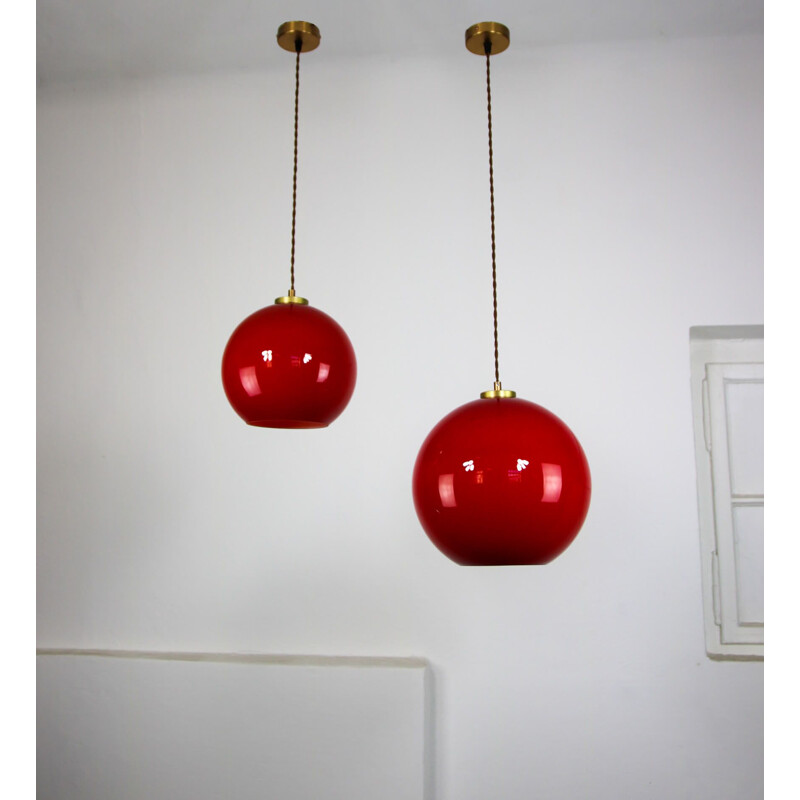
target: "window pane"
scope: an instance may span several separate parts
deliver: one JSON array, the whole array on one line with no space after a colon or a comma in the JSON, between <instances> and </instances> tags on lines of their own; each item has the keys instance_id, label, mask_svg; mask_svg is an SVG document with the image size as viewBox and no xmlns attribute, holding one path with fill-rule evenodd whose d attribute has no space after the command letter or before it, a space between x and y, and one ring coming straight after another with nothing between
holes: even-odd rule
<instances>
[{"instance_id":1,"label":"window pane","mask_svg":"<svg viewBox=\"0 0 800 800\"><path fill-rule=\"evenodd\" d=\"M764 382L725 380L725 400L727 412L728 444L732 494L763 494L764 434Z\"/></svg>"},{"instance_id":2,"label":"window pane","mask_svg":"<svg viewBox=\"0 0 800 800\"><path fill-rule=\"evenodd\" d=\"M764 616L764 506L747 505L749 506L734 506L733 511L734 534L737 580L737 600L739 624L763 624Z\"/></svg>"}]
</instances>

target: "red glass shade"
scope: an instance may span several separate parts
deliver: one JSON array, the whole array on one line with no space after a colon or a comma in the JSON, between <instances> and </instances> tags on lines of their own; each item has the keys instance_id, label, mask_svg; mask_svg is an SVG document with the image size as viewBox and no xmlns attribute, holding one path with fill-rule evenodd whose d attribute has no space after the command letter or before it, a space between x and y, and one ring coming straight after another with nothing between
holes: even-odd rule
<instances>
[{"instance_id":1,"label":"red glass shade","mask_svg":"<svg viewBox=\"0 0 800 800\"><path fill-rule=\"evenodd\" d=\"M452 411L433 428L420 449L413 472L413 496L418 517L429 538L449 558L462 565L546 564L562 553L576 537L588 512L591 492L589 465L577 438L559 418L542 407L516 397L474 400Z\"/></svg>"},{"instance_id":2,"label":"red glass shade","mask_svg":"<svg viewBox=\"0 0 800 800\"><path fill-rule=\"evenodd\" d=\"M250 425L279 428L319 428L327 426L341 414L352 396L356 379L356 357L346 332L326 313L307 305L275 303L250 315L235 329L226 346L222 361L222 380L227 397L236 412Z\"/></svg>"}]
</instances>

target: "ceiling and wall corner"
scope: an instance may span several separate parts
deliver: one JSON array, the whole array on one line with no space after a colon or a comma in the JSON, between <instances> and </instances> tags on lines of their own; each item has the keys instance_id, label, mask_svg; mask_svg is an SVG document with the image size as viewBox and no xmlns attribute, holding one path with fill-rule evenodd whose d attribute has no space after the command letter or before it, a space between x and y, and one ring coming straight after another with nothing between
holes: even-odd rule
<instances>
[{"instance_id":1,"label":"ceiling and wall corner","mask_svg":"<svg viewBox=\"0 0 800 800\"><path fill-rule=\"evenodd\" d=\"M479 18L503 20L512 28L513 47L521 51L545 46L597 42L715 36L763 35L764 13L761 0L550 0L534 3L523 0L470 0L456 3L445 0L408 0L404 2L349 0L332 4L326 0L307 0L299 6L294 2L255 2L248 0L37 0L37 71L40 85L79 81L116 80L123 78L277 68L284 62L271 37L281 20L302 17L317 21L322 30L324 60L367 57L399 59L458 52L447 45L463 46L463 30Z\"/></svg>"},{"instance_id":2,"label":"ceiling and wall corner","mask_svg":"<svg viewBox=\"0 0 800 800\"><path fill-rule=\"evenodd\" d=\"M278 24L296 15L286 3L49 2L39 2L38 256L38 634L40 647L401 656L423 656L433 664L436 702L436 800L575 798L757 797L762 785L763 663L716 663L705 656L689 369L690 326L763 323L763 46L760 3L519 3L304 4L303 15L320 25L323 46L304 64L297 261L320 303L348 330L359 361L359 382L349 407L329 430L290 431L250 429L230 410L219 380L221 353L234 324L284 291L290 232L293 77L273 39ZM462 46L465 27L490 16L510 25L513 45L492 67L502 369L509 386L567 418L592 464L593 507L575 544L547 568L459 568L432 548L413 513L411 471L419 444L444 410L471 399L491 378L491 316L483 65Z\"/></svg>"}]
</instances>

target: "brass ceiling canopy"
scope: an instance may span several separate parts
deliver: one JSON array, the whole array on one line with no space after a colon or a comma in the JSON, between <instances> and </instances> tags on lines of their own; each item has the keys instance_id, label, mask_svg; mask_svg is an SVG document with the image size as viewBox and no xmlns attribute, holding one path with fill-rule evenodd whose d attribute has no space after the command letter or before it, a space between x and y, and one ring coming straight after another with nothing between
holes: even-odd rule
<instances>
[{"instance_id":1,"label":"brass ceiling canopy","mask_svg":"<svg viewBox=\"0 0 800 800\"><path fill-rule=\"evenodd\" d=\"M471 26L465 33L465 43L467 48L471 53L482 56L487 54L486 44L489 43L489 54L496 55L506 50L510 43L510 32L508 27L498 22L482 22Z\"/></svg>"},{"instance_id":2,"label":"brass ceiling canopy","mask_svg":"<svg viewBox=\"0 0 800 800\"><path fill-rule=\"evenodd\" d=\"M319 46L321 38L320 32L316 25L302 21L288 21L279 26L277 33L277 41L280 47L290 52L310 52ZM298 51L298 41L300 45Z\"/></svg>"}]
</instances>

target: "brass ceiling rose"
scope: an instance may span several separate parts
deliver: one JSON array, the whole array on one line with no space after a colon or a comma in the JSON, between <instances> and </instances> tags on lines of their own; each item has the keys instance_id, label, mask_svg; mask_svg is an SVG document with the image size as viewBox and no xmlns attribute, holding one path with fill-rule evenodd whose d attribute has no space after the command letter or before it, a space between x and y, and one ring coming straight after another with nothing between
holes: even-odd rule
<instances>
[{"instance_id":1,"label":"brass ceiling rose","mask_svg":"<svg viewBox=\"0 0 800 800\"><path fill-rule=\"evenodd\" d=\"M321 38L320 32L316 25L302 21L290 21L282 24L277 30L277 41L280 47L290 52L297 52L297 42L300 42L300 52L304 53L314 50L319 46Z\"/></svg>"},{"instance_id":2,"label":"brass ceiling rose","mask_svg":"<svg viewBox=\"0 0 800 800\"><path fill-rule=\"evenodd\" d=\"M508 27L498 22L482 22L471 26L465 33L465 43L467 48L471 53L482 56L486 55L485 42L489 42L491 46L490 55L495 55L504 51L510 46L510 32Z\"/></svg>"}]
</instances>

